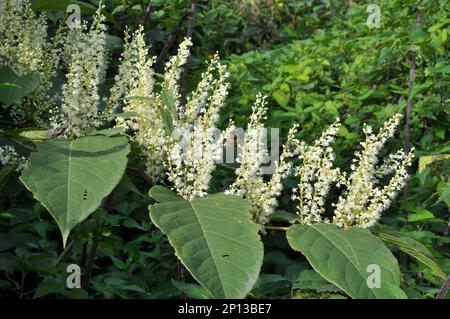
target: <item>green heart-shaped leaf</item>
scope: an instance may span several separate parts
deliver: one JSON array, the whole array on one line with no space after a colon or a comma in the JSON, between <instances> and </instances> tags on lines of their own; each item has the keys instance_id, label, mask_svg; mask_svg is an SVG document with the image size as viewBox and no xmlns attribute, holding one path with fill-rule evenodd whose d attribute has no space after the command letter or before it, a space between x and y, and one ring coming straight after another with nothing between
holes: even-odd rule
<instances>
[{"instance_id":1,"label":"green heart-shaped leaf","mask_svg":"<svg viewBox=\"0 0 450 319\"><path fill-rule=\"evenodd\" d=\"M294 250L299 251L306 257L314 269L324 278L334 284L353 298L406 298L405 293L399 288L400 282L400 272L397 261L390 251L381 240L374 236L368 231L362 228L352 227L344 230L329 224L314 224L312 225L295 225L290 227L287 233L287 238L290 245ZM379 269L379 287L369 284L374 267Z\"/></svg>"},{"instance_id":2,"label":"green heart-shaped leaf","mask_svg":"<svg viewBox=\"0 0 450 319\"><path fill-rule=\"evenodd\" d=\"M101 205L102 199L108 195L120 181L125 171L129 146L127 138L122 136L110 137L98 135L84 137L72 141L68 140L52 139L37 144L37 152L30 154L30 166L23 172L21 179L24 184L49 211L59 226L63 239L64 247L71 229L84 220Z\"/></svg>"},{"instance_id":3,"label":"green heart-shaped leaf","mask_svg":"<svg viewBox=\"0 0 450 319\"><path fill-rule=\"evenodd\" d=\"M259 226L252 222L248 211L249 204L238 196L228 196L221 193L190 201L186 201L169 190L161 186L154 186L150 191L149 195L161 203L150 206L150 216L154 224L167 236L177 255L195 279L203 286L216 298L244 298L250 291L258 278L263 258L263 247L258 232Z\"/></svg>"}]
</instances>

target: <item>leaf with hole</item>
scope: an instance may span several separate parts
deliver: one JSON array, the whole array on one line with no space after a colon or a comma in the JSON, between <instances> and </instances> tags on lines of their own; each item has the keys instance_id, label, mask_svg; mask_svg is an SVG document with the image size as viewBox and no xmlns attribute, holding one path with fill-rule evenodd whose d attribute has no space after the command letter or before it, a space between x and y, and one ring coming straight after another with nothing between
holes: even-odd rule
<instances>
[{"instance_id":1,"label":"leaf with hole","mask_svg":"<svg viewBox=\"0 0 450 319\"><path fill-rule=\"evenodd\" d=\"M169 190L161 186L155 186L149 192L150 196L159 202L149 207L152 221L168 238L178 257L195 279L216 298L244 298L251 290L258 278L263 258L263 247L258 232L260 227L252 222L248 212L249 204L238 196L228 196L221 193L189 201L183 199Z\"/></svg>"},{"instance_id":2,"label":"leaf with hole","mask_svg":"<svg viewBox=\"0 0 450 319\"><path fill-rule=\"evenodd\" d=\"M23 172L21 179L24 184L49 211L58 225L62 235L64 246L72 228L83 221L100 206L102 199L108 195L120 181L125 171L129 146L127 138L122 136L110 137L100 135L84 137L74 140L51 139L37 144L37 152L32 153L30 157L30 166Z\"/></svg>"}]
</instances>

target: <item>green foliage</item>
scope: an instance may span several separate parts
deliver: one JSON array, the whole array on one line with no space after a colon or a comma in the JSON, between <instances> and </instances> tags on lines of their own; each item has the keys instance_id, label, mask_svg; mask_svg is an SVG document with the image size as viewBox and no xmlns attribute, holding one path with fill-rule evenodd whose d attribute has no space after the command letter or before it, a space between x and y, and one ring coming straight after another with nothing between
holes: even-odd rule
<instances>
[{"instance_id":1,"label":"green foliage","mask_svg":"<svg viewBox=\"0 0 450 319\"><path fill-rule=\"evenodd\" d=\"M418 163L411 168L408 191L380 221L386 225L369 231L355 228L341 230L329 225L299 226L289 192L296 183L290 179L286 180L278 211L270 217L270 223L261 235L246 212L248 205L244 200L219 194L232 182L234 165L219 165L210 189L212 195L188 203L161 186L153 186L144 174L137 150L129 146L121 128L102 127L88 136L73 140L59 140L60 132L40 127L27 102L42 84L37 74L18 74L3 64L0 69L0 145L14 145L20 156L29 157L30 164L21 177L15 165L0 165L0 297L37 298L178 298L181 292L192 298L381 298L434 298L450 272L449 230L450 184L449 136L450 66L448 58L450 21L447 1L378 1L381 11L381 28L368 29L366 22L368 5L353 1L221 0L215 1L199 0L193 23L193 53L189 65L188 93L196 84L204 66L200 62L217 50L229 67L232 91L223 121L233 118L237 126L245 127L256 92L262 92L269 97L269 115L267 126L281 128L282 133L295 122L300 124L299 137L309 143L339 116L343 123L335 150L338 165L348 166L361 138L356 133L364 122L377 126L397 112L405 112L408 99L411 103L410 143L415 146ZM111 62L101 94L107 91L116 73L125 26L134 31L143 22L146 40L152 44L150 54L162 57L156 72L162 71L166 57L173 52L187 32L191 0L152 0L150 8L148 0L104 0L109 28L106 44ZM99 1L36 0L31 7L37 12L46 14L50 23L50 35L56 34L59 23L63 25L68 4L79 4L83 19L91 20ZM91 281L87 288L69 289L65 286L68 264L81 265L84 281L92 248L97 246ZM163 117L168 134L173 130L174 97L163 91L160 96L165 106ZM368 263L381 265L382 287L370 289L366 284ZM58 95L66 79L59 73L49 93ZM109 120L135 117L134 112L101 115ZM409 91L411 61L415 55L414 83ZM177 267L177 256L189 272L182 276L182 267ZM402 131L395 147L404 143L406 136ZM335 203L337 193L331 190L329 198ZM140 96L128 96L124 99L153 99ZM61 247L60 232L66 249ZM62 62L61 71L68 67Z\"/></svg>"},{"instance_id":2,"label":"green foliage","mask_svg":"<svg viewBox=\"0 0 450 319\"><path fill-rule=\"evenodd\" d=\"M80 8L82 13L87 14L94 14L97 8L93 5L83 1L63 0L56 0L51 1L47 0L38 0L33 2L32 9L35 11L40 11L47 10L56 11L58 10L65 11L70 4L77 4Z\"/></svg>"},{"instance_id":3,"label":"green foliage","mask_svg":"<svg viewBox=\"0 0 450 319\"><path fill-rule=\"evenodd\" d=\"M220 194L211 195L204 198L187 201L162 186L154 186L150 191L149 195L160 203L150 206L150 216L155 225L167 235L170 242L174 247L177 255L196 280L211 292L215 298L244 298L252 288L256 281L261 267L263 256L263 247L258 234L258 227L251 220L247 210L249 205L239 197Z\"/></svg>"},{"instance_id":4,"label":"green foliage","mask_svg":"<svg viewBox=\"0 0 450 319\"><path fill-rule=\"evenodd\" d=\"M231 98L235 107L230 108L230 116L237 118L239 124L243 123L249 112L249 104L260 90L272 98L269 125L275 127L286 127L295 121L301 123L301 135L308 139L316 137L322 128L333 122L337 116L345 120L341 130L348 146L358 142L358 136L349 132L359 129L362 122L382 122L395 113L404 110L408 96L409 57L414 53L418 55L412 96L414 103L411 127L414 144L420 151L437 152L448 135L449 120L447 104L449 100L447 64L445 53L448 48L448 41L438 40L436 33L446 27L440 21L445 21L445 13L436 13L432 18L424 12L421 27L413 27L416 17L407 6L399 2L383 1L380 5L383 9L383 27L379 29L370 29L365 25L366 7L361 5L352 6L347 15L338 14L332 27L317 28L309 38L296 41L265 51L251 51L242 55L231 55L229 62L233 83L238 83ZM439 11L437 2L425 11Z\"/></svg>"},{"instance_id":5,"label":"green foliage","mask_svg":"<svg viewBox=\"0 0 450 319\"><path fill-rule=\"evenodd\" d=\"M19 101L38 87L40 82L38 74L33 74L18 76L9 66L0 66L0 102L3 103L4 107L8 107L15 103Z\"/></svg>"},{"instance_id":6,"label":"green foliage","mask_svg":"<svg viewBox=\"0 0 450 319\"><path fill-rule=\"evenodd\" d=\"M75 4L80 8L80 12L83 14L92 15L96 13L97 7L94 5L85 1L71 0L35 0L32 6L32 9L37 12L49 10L47 11L61 11L65 12L70 4ZM106 18L111 22L115 22L113 17L110 13L106 12L105 13Z\"/></svg>"},{"instance_id":7,"label":"green foliage","mask_svg":"<svg viewBox=\"0 0 450 319\"><path fill-rule=\"evenodd\" d=\"M304 254L313 267L320 275L340 288L353 298L402 298L407 297L399 287L400 283L400 272L397 261L384 244L366 230L360 228L352 227L345 230L339 229L335 225L319 224L309 226L305 225L297 225L291 226L287 233L288 240L292 248ZM368 277L372 273L368 271L370 265L377 265L380 270L380 287L368 287Z\"/></svg>"},{"instance_id":8,"label":"green foliage","mask_svg":"<svg viewBox=\"0 0 450 319\"><path fill-rule=\"evenodd\" d=\"M380 227L372 231L374 234L385 242L396 245L399 249L414 258L426 265L432 269L444 280L448 277L445 274L438 264L437 264L429 250L419 242L416 241L409 236L392 230L388 230L384 227Z\"/></svg>"},{"instance_id":9,"label":"green foliage","mask_svg":"<svg viewBox=\"0 0 450 319\"><path fill-rule=\"evenodd\" d=\"M30 158L30 166L23 173L21 179L25 185L34 195L49 211L57 223L62 235L64 247L71 229L84 220L100 206L102 199L108 195L120 181L125 170L129 148L127 139L123 137L90 136L77 139L73 141L53 139L38 144L37 152L33 153Z\"/></svg>"}]
</instances>

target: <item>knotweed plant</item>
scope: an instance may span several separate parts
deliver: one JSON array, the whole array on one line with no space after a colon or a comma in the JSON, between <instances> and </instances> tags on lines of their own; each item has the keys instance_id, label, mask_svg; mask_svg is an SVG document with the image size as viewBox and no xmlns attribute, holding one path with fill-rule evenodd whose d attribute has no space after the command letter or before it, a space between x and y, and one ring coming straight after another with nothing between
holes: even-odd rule
<instances>
[{"instance_id":1,"label":"knotweed plant","mask_svg":"<svg viewBox=\"0 0 450 319\"><path fill-rule=\"evenodd\" d=\"M57 66L59 62L59 50L56 44L58 42L59 32L55 37L54 41L48 41L47 26L45 14L41 14L36 18L29 1L17 0L1 0L0 5L0 64L8 66L19 76L28 75L33 73L39 75L40 86L30 95L25 98L22 102L17 104L12 107L12 119L19 119L13 114L26 113L32 116L42 126L44 122L40 118L41 114L53 105L53 98L48 95L48 92L52 86L52 79L55 74Z\"/></svg>"},{"instance_id":2,"label":"knotweed plant","mask_svg":"<svg viewBox=\"0 0 450 319\"><path fill-rule=\"evenodd\" d=\"M181 70L181 65L185 63L187 56L187 45L182 44L176 57L172 58L166 65L166 73L162 88L173 102L176 112L173 117L173 130L167 140L167 156L168 178L173 184L175 189L179 195L186 199L192 199L205 196L209 187L209 183L217 161L222 159L224 140L231 130L231 126L223 131L218 130L216 125L227 94L229 85L227 79L229 75L224 65L220 64L217 53L210 61L207 70L201 75L201 80L193 94L187 100L185 105L179 104L178 81ZM185 40L185 44L190 44L190 40Z\"/></svg>"},{"instance_id":3,"label":"knotweed plant","mask_svg":"<svg viewBox=\"0 0 450 319\"><path fill-rule=\"evenodd\" d=\"M154 91L154 71L152 67L154 61L154 57L148 57L148 47L145 42L142 27L134 33L132 40L127 34L125 38L125 47L115 84L112 88L109 100L107 102L107 112L112 113L119 106L115 104L122 98L124 102L123 111L132 114L130 117L118 118L116 119L117 126L122 127L129 133L131 141L138 147L140 156L144 164L146 174L154 184L164 177L165 171L165 155L166 151L165 144L166 133L164 128L164 124L161 111L163 107L163 103L159 94Z\"/></svg>"},{"instance_id":4,"label":"knotweed plant","mask_svg":"<svg viewBox=\"0 0 450 319\"><path fill-rule=\"evenodd\" d=\"M46 69L45 62L49 63L46 55L50 45L47 41L47 26L45 14L42 14L36 19L35 14L32 10L29 2L20 0L7 0L0 3L0 35L2 43L0 47L0 63L8 65L18 74L28 74L36 71L43 74Z\"/></svg>"},{"instance_id":5,"label":"knotweed plant","mask_svg":"<svg viewBox=\"0 0 450 319\"><path fill-rule=\"evenodd\" d=\"M295 167L295 174L299 179L298 188L293 189L292 199L299 202L297 209L301 223L308 224L322 222L329 223L328 219L323 217L325 210L324 206L326 197L329 192L331 184L339 181L339 169L333 167L333 162L335 158L334 152L331 146L337 135L340 125L339 121L335 121L326 131L322 133L321 137L310 146L303 142L299 144L298 154L301 161L301 165Z\"/></svg>"},{"instance_id":6,"label":"knotweed plant","mask_svg":"<svg viewBox=\"0 0 450 319\"><path fill-rule=\"evenodd\" d=\"M105 18L101 13L102 5L100 5L89 29L86 23L81 24L79 28L71 28L67 37L71 41L66 41L65 46L65 52L67 55L67 83L63 86L62 97L61 114L57 114L54 119L55 123L59 123L64 129L63 137L79 137L87 134L104 122L100 117L100 106L101 98L99 94L99 85L103 82L105 75L107 66L106 55L106 25L104 24Z\"/></svg>"},{"instance_id":7,"label":"knotweed plant","mask_svg":"<svg viewBox=\"0 0 450 319\"><path fill-rule=\"evenodd\" d=\"M0 36L2 43L0 50L0 64L8 65L19 75L34 73L39 75L40 85L33 93L22 101L23 106L29 111L29 106L35 107L34 118L37 125L43 128L63 132L62 136L68 138L78 137L87 134L104 122L99 117L101 99L98 90L104 79L107 66L105 45L106 37L106 27L104 23L105 17L100 13L104 6L100 5L89 28L86 21L78 27L71 28L66 33L63 27L58 29L52 41L48 41L46 17L42 14L36 18L29 1L17 0L1 1L0 28ZM52 86L52 80L60 63L67 69L66 82L62 88L62 94L55 96L50 96L49 91ZM17 114L17 107L13 108Z\"/></svg>"},{"instance_id":8,"label":"knotweed plant","mask_svg":"<svg viewBox=\"0 0 450 319\"><path fill-rule=\"evenodd\" d=\"M380 217L381 212L387 209L393 200L406 183L407 177L407 167L411 165L413 155L413 151L406 153L400 150L394 154L390 154L381 165L378 165L379 159L379 153L387 140L393 136L402 115L397 114L386 122L377 135L373 134L370 126L364 124L365 141L361 143L362 149L356 153L348 175L337 168L333 168L334 154L331 145L338 132L339 121L330 126L312 146L300 143L299 157L302 161L301 165L296 168L296 174L299 179L298 189L294 189L292 198L300 203L297 208L301 224L309 224L322 222L334 224L342 228L353 226L368 228L376 224ZM324 216L325 210L325 199L333 182L334 184L345 187L340 196L337 203L333 204L335 208L333 218L330 220ZM383 180L390 176L390 180L383 187Z\"/></svg>"},{"instance_id":9,"label":"knotweed plant","mask_svg":"<svg viewBox=\"0 0 450 319\"><path fill-rule=\"evenodd\" d=\"M48 40L46 18L33 14L29 0L0 0L0 63L9 74L11 69L20 76L39 74L40 86L28 96L17 93L14 100L0 99L6 108L15 100L14 113L26 109L27 123L7 123L3 140L33 151L28 161L13 145L0 146L0 190L9 196L2 203L2 209L11 210L16 190L8 191L8 179L21 174L20 181L51 214L57 223L65 247L72 231L77 231L76 242L87 228L74 228L99 208L102 216L89 238L93 238L92 247L97 247L104 234L103 224L117 199L116 187L124 182L133 185L127 175L130 171L128 158L132 156L140 163L139 173L145 173L145 181L140 180L132 190L151 182L149 214L152 224L165 234L183 265L201 285L204 293L216 298L245 298L258 279L264 258L264 248L260 235L269 230L286 231L287 242L294 250L302 253L320 276L352 297L402 297L398 264L382 241L374 237L382 234L361 229L373 226L406 183L407 169L412 160L412 152L397 151L380 160L380 152L399 124L401 115L393 116L375 135L370 126L364 125L365 140L357 152L348 173L334 166L335 154L332 146L341 127L338 119L311 145L296 139L299 123L290 128L279 157L278 143L272 143L277 136L272 133L270 155L267 143L267 132L263 125L268 110L266 98L259 93L256 98L245 134L231 122L223 131L216 128L229 90L229 74L216 53L207 61L206 68L193 92L187 94L180 84L193 45L190 38L184 39L157 77L154 67L156 59L151 55L142 25L135 31L125 30L123 51L115 69L108 70L116 76L109 90L103 96L108 65L107 31L102 2L89 25L86 21L59 27L53 39ZM237 148L235 179L224 193L208 194L216 164L235 151L236 136ZM277 222L289 223L288 227L271 224L283 187L282 183L289 175L298 181L290 197L299 218L284 219L290 214L281 214ZM371 288L364 275L369 266L383 266L382 287ZM335 204L327 204L327 198L333 186L342 187ZM61 71L65 77L60 89L52 86ZM445 280L446 275L433 263L426 263ZM336 266L344 266L346 276L336 276ZM161 185L169 185L181 198L176 198ZM94 265L89 262L84 272L90 274ZM83 282L87 292L90 286L88 275ZM88 260L96 260L93 248ZM7 231L4 236L15 235L15 231ZM18 223L2 223L2 228ZM25 126L30 119L35 127ZM323 258L315 258L318 251Z\"/></svg>"},{"instance_id":10,"label":"knotweed plant","mask_svg":"<svg viewBox=\"0 0 450 319\"><path fill-rule=\"evenodd\" d=\"M298 127L295 126L289 131L287 141L284 145L282 153L279 160L276 164L276 169L269 181L265 181L262 172L262 164L266 161L267 151L264 141L265 130L261 123L266 118L267 106L266 99L262 95L258 94L255 102L252 108L252 112L244 140L242 145L238 145L241 151L236 161L241 164L236 170L236 179L226 192L226 194L232 194L240 196L248 200L251 206L250 212L254 221L263 226L269 221L269 217L274 211L277 206L277 197L281 194L282 188L281 180L290 174L292 167L292 163L286 160L295 154L297 147L297 141L294 136Z\"/></svg>"},{"instance_id":11,"label":"knotweed plant","mask_svg":"<svg viewBox=\"0 0 450 319\"><path fill-rule=\"evenodd\" d=\"M118 107L116 101L124 99L123 111L133 115L117 119L117 125L130 133L132 142L137 145L144 163L147 176L155 183L167 176L177 193L185 199L206 196L212 173L215 167L215 162L221 158L224 138L228 131L220 132L216 127L220 111L228 94L227 71L220 62L217 54L213 56L197 87L185 104L181 104L180 88L179 84L182 70L189 56L189 49L193 42L187 38L180 44L177 54L166 63L162 83L155 83L153 65L155 58L148 58L148 48L144 41L142 29L138 29L131 40L129 36L125 36L125 47L115 84L112 88L110 97L106 102L108 112Z\"/></svg>"},{"instance_id":12,"label":"knotweed plant","mask_svg":"<svg viewBox=\"0 0 450 319\"><path fill-rule=\"evenodd\" d=\"M402 116L401 114L397 114L388 120L376 135L372 133L372 128L368 125L364 126L365 141L361 143L362 150L358 151L350 167L351 172L348 177L343 175L342 182L346 188L340 197L335 207L335 214L332 222L340 227L345 227L356 225L365 228L375 225L380 217L381 212L387 209L397 194L405 185L407 178L407 167L411 165L413 156L413 150L407 154L401 151L389 156L381 166L377 166L379 153L387 140L393 136ZM381 187L381 177L394 174L387 185Z\"/></svg>"}]
</instances>

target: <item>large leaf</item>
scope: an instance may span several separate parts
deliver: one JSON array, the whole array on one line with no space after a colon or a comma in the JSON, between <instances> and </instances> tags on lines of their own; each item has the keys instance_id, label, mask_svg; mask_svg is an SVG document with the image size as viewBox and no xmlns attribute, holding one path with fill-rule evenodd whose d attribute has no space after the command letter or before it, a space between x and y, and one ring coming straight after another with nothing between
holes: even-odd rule
<instances>
[{"instance_id":1,"label":"large leaf","mask_svg":"<svg viewBox=\"0 0 450 319\"><path fill-rule=\"evenodd\" d=\"M401 233L394 230L389 229L386 227L378 227L371 231L378 237L384 241L394 245L398 247L402 251L434 270L444 281L447 277L443 270L437 263L429 250L423 245L406 234Z\"/></svg>"},{"instance_id":2,"label":"large leaf","mask_svg":"<svg viewBox=\"0 0 450 319\"><path fill-rule=\"evenodd\" d=\"M295 225L290 227L287 233L288 242L294 250L299 251L306 257L314 269L324 278L333 283L353 298L399 298L406 297L400 287L400 273L397 261L382 241L374 236L369 232L361 228L353 227L344 230L328 224L316 224L312 225ZM367 279L372 273L368 271L368 266L373 264L380 266L381 284L379 288L368 288Z\"/></svg>"},{"instance_id":3,"label":"large leaf","mask_svg":"<svg viewBox=\"0 0 450 319\"><path fill-rule=\"evenodd\" d=\"M203 286L216 298L244 298L252 288L258 278L263 258L263 247L258 233L259 227L251 221L250 216L247 211L249 206L246 201L236 196L228 196L221 193L190 201L186 201L169 190L161 186L154 186L150 191L149 195L161 203L150 206L150 216L153 222L168 238L175 250L176 254L195 279Z\"/></svg>"},{"instance_id":4,"label":"large leaf","mask_svg":"<svg viewBox=\"0 0 450 319\"><path fill-rule=\"evenodd\" d=\"M68 0L37 0L32 4L32 9L37 12L39 11L43 11L47 10L52 11L62 11L66 12L69 5L74 4L78 5L80 9L80 13L89 15L93 15L97 12L97 7L91 4L86 1ZM115 21L114 17L108 12L105 12L105 10L102 10L102 14L106 17L107 20L114 23Z\"/></svg>"},{"instance_id":5,"label":"large leaf","mask_svg":"<svg viewBox=\"0 0 450 319\"><path fill-rule=\"evenodd\" d=\"M32 92L40 83L39 75L34 73L27 75L19 76L8 66L0 66L0 83L4 84L0 89L0 102L4 104L7 107L19 101L28 94Z\"/></svg>"},{"instance_id":6,"label":"large leaf","mask_svg":"<svg viewBox=\"0 0 450 319\"><path fill-rule=\"evenodd\" d=\"M73 141L67 140L53 139L37 144L37 151L30 156L30 166L23 172L21 179L24 184L49 211L56 221L62 234L64 246L72 228L84 220L100 206L102 199L110 193L120 181L125 170L129 151L129 145L126 137L88 136Z\"/></svg>"}]
</instances>

